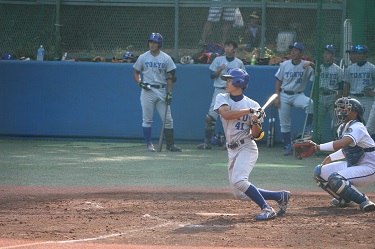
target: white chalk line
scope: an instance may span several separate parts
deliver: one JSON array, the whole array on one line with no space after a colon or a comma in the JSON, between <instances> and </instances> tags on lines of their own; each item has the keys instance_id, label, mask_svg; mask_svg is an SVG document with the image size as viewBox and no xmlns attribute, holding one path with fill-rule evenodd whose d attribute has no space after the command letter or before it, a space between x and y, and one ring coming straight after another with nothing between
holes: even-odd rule
<instances>
[{"instance_id":1,"label":"white chalk line","mask_svg":"<svg viewBox=\"0 0 375 249\"><path fill-rule=\"evenodd\" d=\"M143 231L156 229L172 225L177 225L178 227L197 228L206 228L204 227L218 228L231 227L227 225L205 225L186 223L188 224L183 224L171 221L147 214L146 214L142 217L153 219L153 220L162 221L163 223L155 226L138 229L129 230L124 232L98 236L98 237L80 239L74 240L52 241L48 241L32 243L12 246L0 247L0 249L6 249L19 248L36 245L51 244L58 244L75 243L93 241L101 240L116 237L127 234Z\"/></svg>"},{"instance_id":2,"label":"white chalk line","mask_svg":"<svg viewBox=\"0 0 375 249\"><path fill-rule=\"evenodd\" d=\"M144 217L160 221L163 221L164 223L155 226L138 229L129 230L124 232L98 236L99 237L87 238L74 240L52 241L48 241L31 243L27 244L17 245L12 246L0 247L0 249L4 249L19 248L36 245L51 244L58 244L75 243L93 241L106 239L116 237L123 235L142 231L156 229L176 224L177 223L173 222L146 214L142 216Z\"/></svg>"}]
</instances>

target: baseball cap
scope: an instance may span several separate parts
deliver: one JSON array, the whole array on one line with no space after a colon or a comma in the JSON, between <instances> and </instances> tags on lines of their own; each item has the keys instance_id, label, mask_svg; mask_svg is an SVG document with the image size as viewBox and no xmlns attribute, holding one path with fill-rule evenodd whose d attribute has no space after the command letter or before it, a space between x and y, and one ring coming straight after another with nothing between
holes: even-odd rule
<instances>
[{"instance_id":1,"label":"baseball cap","mask_svg":"<svg viewBox=\"0 0 375 249\"><path fill-rule=\"evenodd\" d=\"M295 48L301 51L304 51L305 48L304 47L301 43L295 42L294 44L289 46L289 49Z\"/></svg>"},{"instance_id":2,"label":"baseball cap","mask_svg":"<svg viewBox=\"0 0 375 249\"><path fill-rule=\"evenodd\" d=\"M14 58L12 54L8 53L2 53L0 57L1 60L13 60Z\"/></svg>"},{"instance_id":3,"label":"baseball cap","mask_svg":"<svg viewBox=\"0 0 375 249\"><path fill-rule=\"evenodd\" d=\"M362 45L359 45L355 46L355 52L362 53L368 53L368 48L366 46Z\"/></svg>"},{"instance_id":4,"label":"baseball cap","mask_svg":"<svg viewBox=\"0 0 375 249\"><path fill-rule=\"evenodd\" d=\"M259 19L259 15L258 17L257 12L256 13L255 11L251 13L250 16L250 17L255 19Z\"/></svg>"},{"instance_id":5,"label":"baseball cap","mask_svg":"<svg viewBox=\"0 0 375 249\"><path fill-rule=\"evenodd\" d=\"M344 51L347 53L354 52L356 51L355 48L357 46L350 46L348 50Z\"/></svg>"},{"instance_id":6,"label":"baseball cap","mask_svg":"<svg viewBox=\"0 0 375 249\"><path fill-rule=\"evenodd\" d=\"M324 48L324 50L326 50L332 53L333 54L335 54L335 50L333 46L334 45L325 45Z\"/></svg>"}]
</instances>

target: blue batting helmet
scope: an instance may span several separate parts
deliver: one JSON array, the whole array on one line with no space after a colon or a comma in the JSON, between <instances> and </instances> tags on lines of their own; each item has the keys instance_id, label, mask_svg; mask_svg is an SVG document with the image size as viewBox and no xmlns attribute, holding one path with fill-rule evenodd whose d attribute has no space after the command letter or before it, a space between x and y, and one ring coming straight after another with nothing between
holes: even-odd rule
<instances>
[{"instance_id":1,"label":"blue batting helmet","mask_svg":"<svg viewBox=\"0 0 375 249\"><path fill-rule=\"evenodd\" d=\"M159 43L159 48L162 48L163 42L163 38L161 34L157 33L152 33L149 37L148 42L151 41L153 41Z\"/></svg>"},{"instance_id":2,"label":"blue batting helmet","mask_svg":"<svg viewBox=\"0 0 375 249\"><path fill-rule=\"evenodd\" d=\"M134 57L135 57L133 52L128 51L123 55L123 59L134 59Z\"/></svg>"},{"instance_id":3,"label":"blue batting helmet","mask_svg":"<svg viewBox=\"0 0 375 249\"><path fill-rule=\"evenodd\" d=\"M250 78L248 74L245 70L237 68L236 68L229 70L228 74L220 76L222 80L226 80L229 78L233 79L232 84L233 86L245 89L248 86Z\"/></svg>"}]
</instances>

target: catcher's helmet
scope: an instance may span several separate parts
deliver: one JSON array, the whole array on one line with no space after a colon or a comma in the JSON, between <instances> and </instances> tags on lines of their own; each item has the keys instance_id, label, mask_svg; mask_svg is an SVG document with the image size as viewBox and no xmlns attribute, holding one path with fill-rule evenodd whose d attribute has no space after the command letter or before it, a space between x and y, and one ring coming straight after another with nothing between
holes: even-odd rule
<instances>
[{"instance_id":1,"label":"catcher's helmet","mask_svg":"<svg viewBox=\"0 0 375 249\"><path fill-rule=\"evenodd\" d=\"M335 109L337 125L339 125L345 121L350 111L356 111L358 116L358 120L363 123L365 122L363 118L362 117L365 111L365 109L359 101L355 99L348 97L344 97L337 99L335 103Z\"/></svg>"},{"instance_id":2,"label":"catcher's helmet","mask_svg":"<svg viewBox=\"0 0 375 249\"><path fill-rule=\"evenodd\" d=\"M149 37L148 42L151 41L153 41L159 43L159 48L162 48L163 42L163 38L161 34L157 33L152 33Z\"/></svg>"},{"instance_id":3,"label":"catcher's helmet","mask_svg":"<svg viewBox=\"0 0 375 249\"><path fill-rule=\"evenodd\" d=\"M129 51L127 52L123 55L123 59L134 59L134 53Z\"/></svg>"},{"instance_id":4,"label":"catcher's helmet","mask_svg":"<svg viewBox=\"0 0 375 249\"><path fill-rule=\"evenodd\" d=\"M238 68L234 68L234 69L229 70L228 74L220 76L222 80L226 80L229 78L233 79L232 84L233 86L245 89L248 85L249 83L250 77L246 71L242 69Z\"/></svg>"}]
</instances>

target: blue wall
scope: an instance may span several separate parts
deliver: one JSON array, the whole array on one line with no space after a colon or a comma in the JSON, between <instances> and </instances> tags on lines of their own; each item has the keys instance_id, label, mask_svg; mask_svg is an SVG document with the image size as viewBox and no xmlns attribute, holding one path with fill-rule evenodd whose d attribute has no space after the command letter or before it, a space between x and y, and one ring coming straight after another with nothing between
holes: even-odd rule
<instances>
[{"instance_id":1,"label":"blue wall","mask_svg":"<svg viewBox=\"0 0 375 249\"><path fill-rule=\"evenodd\" d=\"M0 62L0 136L33 137L66 137L116 139L142 138L140 95L140 89L133 79L133 69L131 64L76 62L1 61ZM208 65L183 65L177 64L177 81L173 92L172 113L174 120L175 133L176 139L202 139L204 134L204 119L209 107L213 91L213 83L209 76ZM275 80L274 75L279 67L269 66L246 66L251 78L250 86L244 93L262 105L274 92ZM305 115L301 109L293 112L293 127L302 130ZM160 133L161 125L160 119L155 111L153 130L153 137L158 138ZM276 125L276 141L281 141L278 122L277 118ZM222 131L220 121L216 131ZM268 120L263 127L267 130Z\"/></svg>"}]
</instances>

